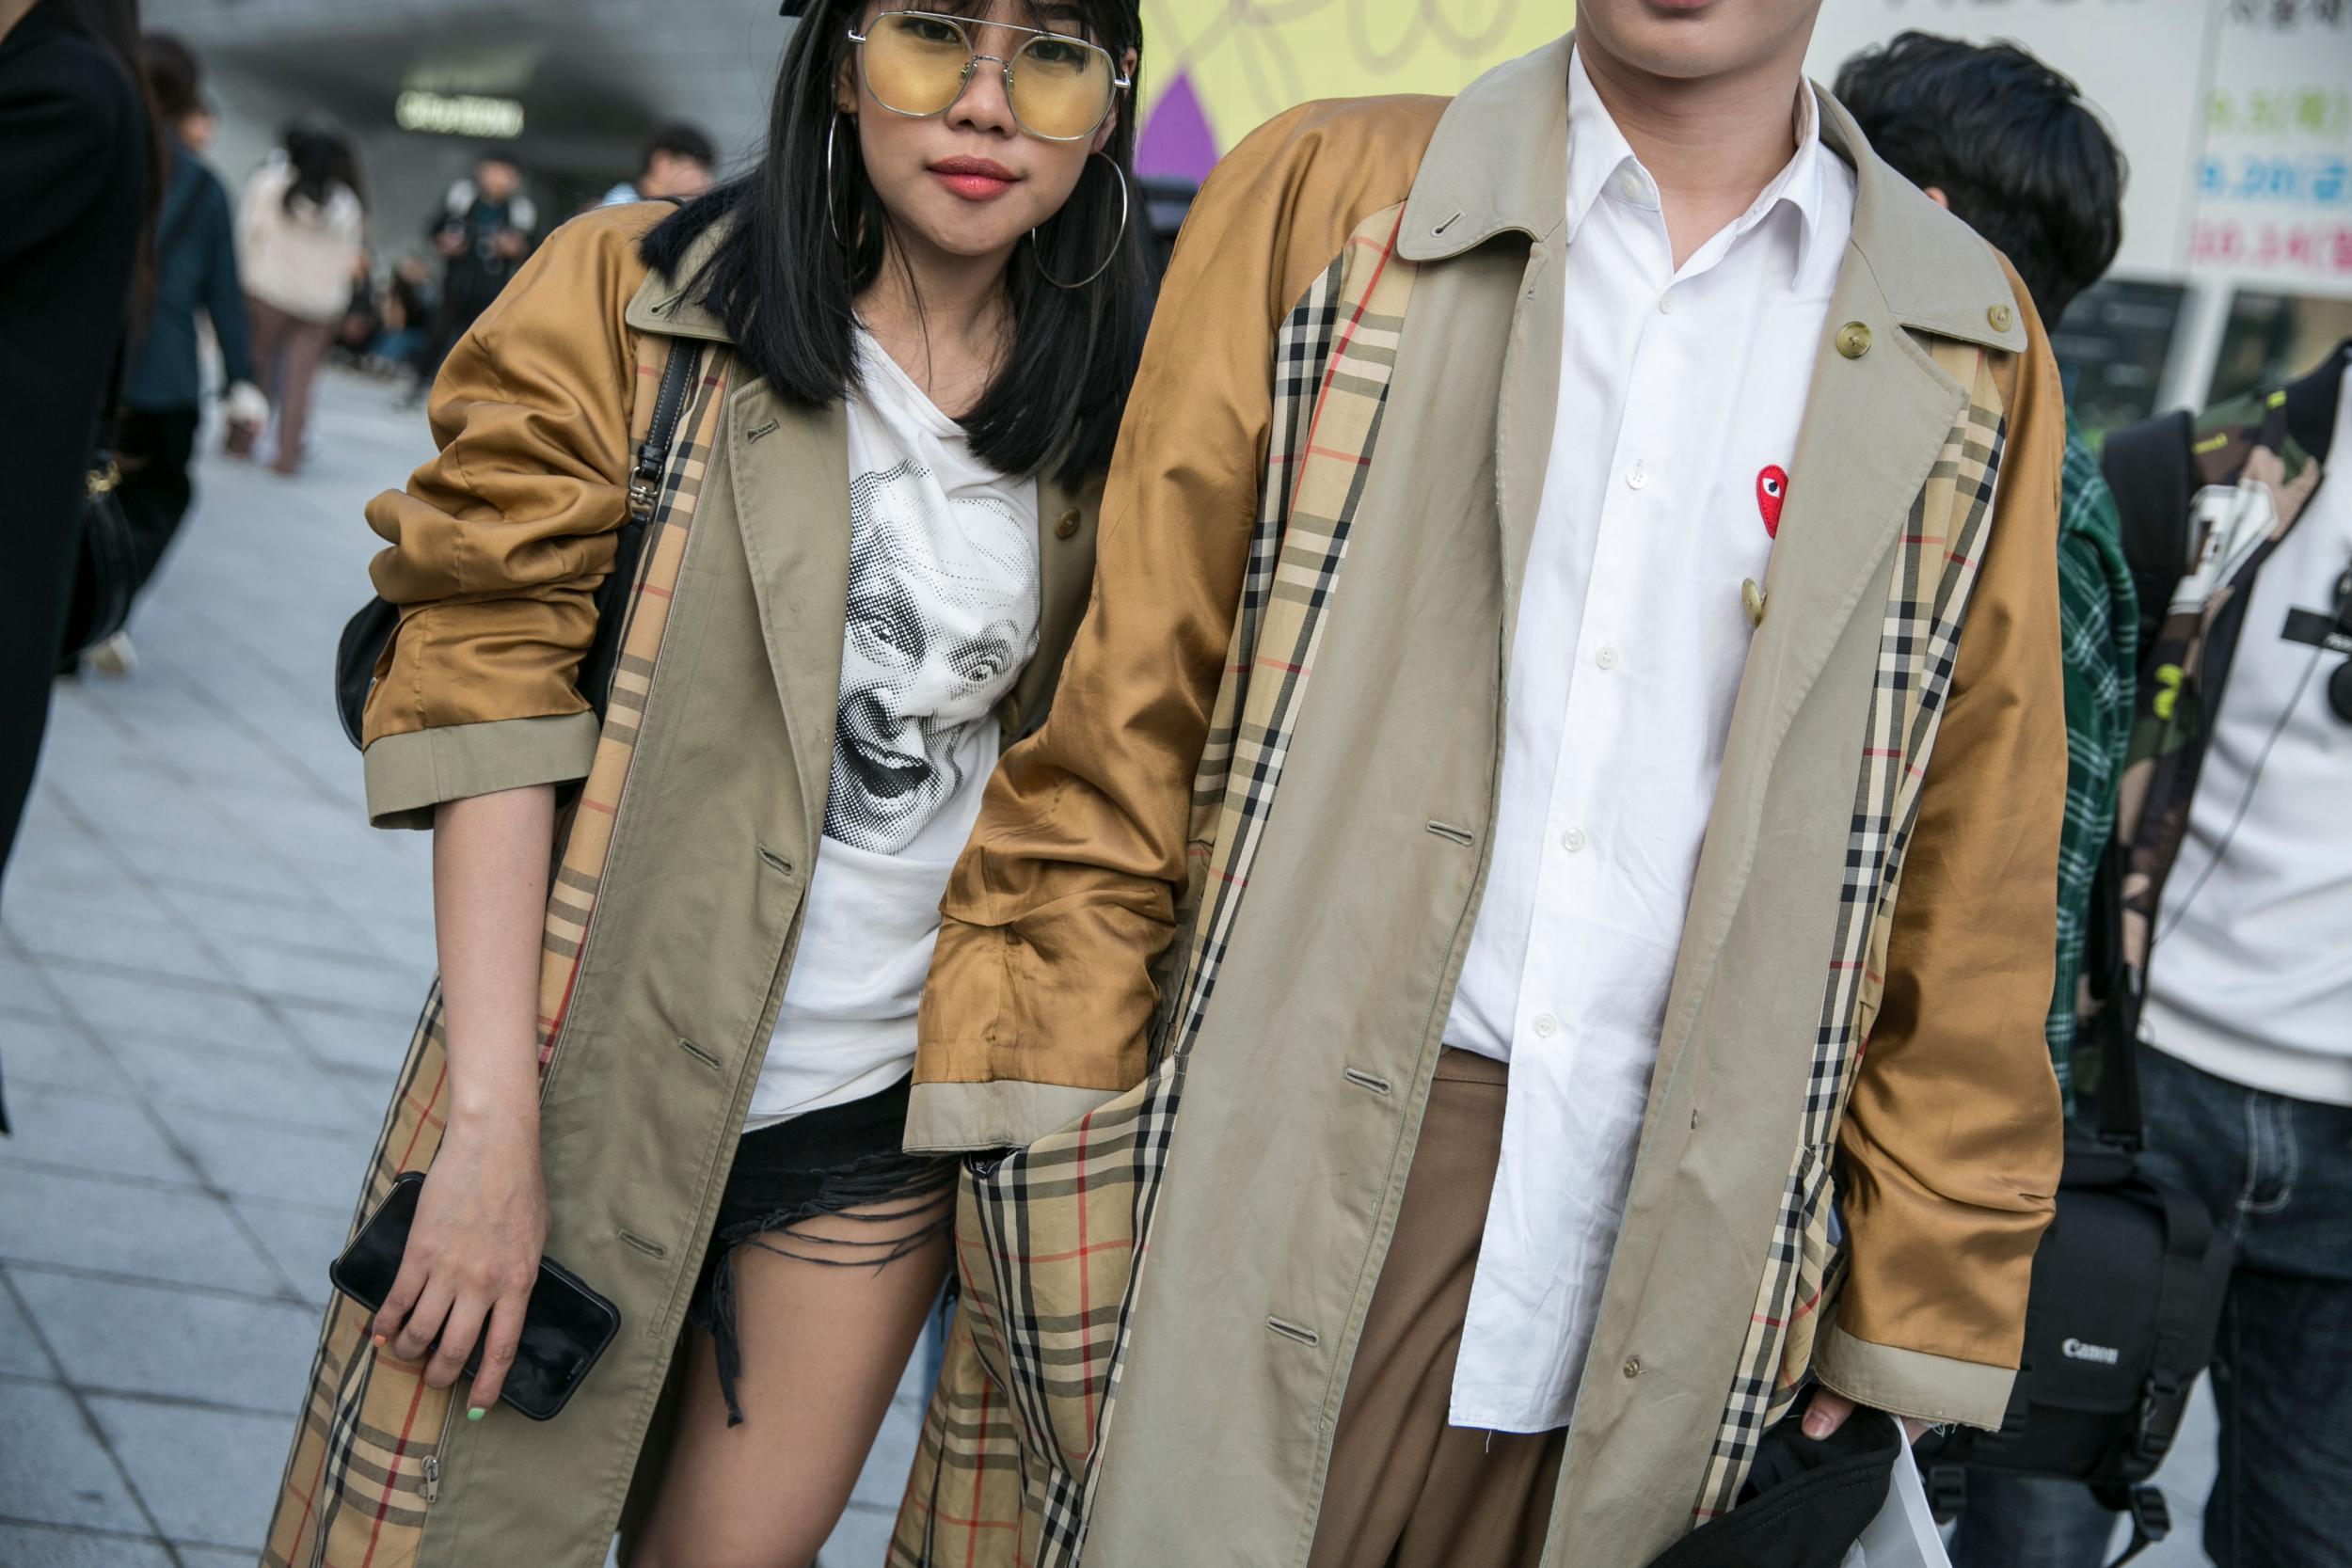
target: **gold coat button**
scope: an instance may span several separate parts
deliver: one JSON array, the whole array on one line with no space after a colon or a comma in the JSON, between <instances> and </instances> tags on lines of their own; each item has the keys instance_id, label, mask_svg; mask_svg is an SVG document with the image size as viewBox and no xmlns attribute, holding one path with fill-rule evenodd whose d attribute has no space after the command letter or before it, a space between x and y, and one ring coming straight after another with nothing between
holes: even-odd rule
<instances>
[{"instance_id":1,"label":"gold coat button","mask_svg":"<svg viewBox=\"0 0 2352 1568\"><path fill-rule=\"evenodd\" d=\"M1765 615L1766 606L1766 594L1754 578L1745 578L1741 586L1741 602L1752 627L1760 627Z\"/></svg>"},{"instance_id":2,"label":"gold coat button","mask_svg":"<svg viewBox=\"0 0 2352 1568\"><path fill-rule=\"evenodd\" d=\"M1073 508L1061 515L1055 527L1055 534L1059 539L1067 540L1074 536L1079 530L1081 518L1080 512Z\"/></svg>"},{"instance_id":3,"label":"gold coat button","mask_svg":"<svg viewBox=\"0 0 2352 1568\"><path fill-rule=\"evenodd\" d=\"M1643 1364L1638 1356L1628 1358L1623 1367L1623 1375L1629 1379L1638 1378L1643 1370Z\"/></svg>"},{"instance_id":4,"label":"gold coat button","mask_svg":"<svg viewBox=\"0 0 2352 1568\"><path fill-rule=\"evenodd\" d=\"M1848 359L1858 359L1867 353L1871 343L1871 333L1867 325L1857 321L1850 321L1839 328L1836 338L1837 351Z\"/></svg>"},{"instance_id":5,"label":"gold coat button","mask_svg":"<svg viewBox=\"0 0 2352 1568\"><path fill-rule=\"evenodd\" d=\"M1997 304L1991 307L1988 311L1988 319L1993 328L1997 331L2006 331L2010 327L2013 312L2008 304Z\"/></svg>"}]
</instances>

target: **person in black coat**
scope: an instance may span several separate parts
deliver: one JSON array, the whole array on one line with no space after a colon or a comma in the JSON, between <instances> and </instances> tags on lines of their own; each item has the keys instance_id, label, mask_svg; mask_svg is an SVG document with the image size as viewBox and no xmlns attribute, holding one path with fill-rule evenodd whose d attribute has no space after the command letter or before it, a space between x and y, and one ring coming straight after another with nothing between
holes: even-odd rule
<instances>
[{"instance_id":1,"label":"person in black coat","mask_svg":"<svg viewBox=\"0 0 2352 1568\"><path fill-rule=\"evenodd\" d=\"M136 39L135 0L0 0L0 873L5 871L29 790L56 674L78 541L80 507L100 404L114 381L143 239L156 198L153 130L131 56Z\"/></svg>"}]
</instances>

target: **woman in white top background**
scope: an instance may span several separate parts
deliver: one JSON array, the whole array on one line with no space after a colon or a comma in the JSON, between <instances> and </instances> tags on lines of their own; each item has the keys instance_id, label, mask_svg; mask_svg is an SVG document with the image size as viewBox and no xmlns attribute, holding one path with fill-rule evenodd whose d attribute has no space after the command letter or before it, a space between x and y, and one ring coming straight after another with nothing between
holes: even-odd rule
<instances>
[{"instance_id":1,"label":"woman in white top background","mask_svg":"<svg viewBox=\"0 0 2352 1568\"><path fill-rule=\"evenodd\" d=\"M252 348L260 386L276 408L273 468L283 475L298 470L315 374L351 298L353 275L363 255L365 214L356 161L346 139L323 125L299 120L289 129L279 149L248 179L242 196L236 226L239 273L246 294Z\"/></svg>"}]
</instances>

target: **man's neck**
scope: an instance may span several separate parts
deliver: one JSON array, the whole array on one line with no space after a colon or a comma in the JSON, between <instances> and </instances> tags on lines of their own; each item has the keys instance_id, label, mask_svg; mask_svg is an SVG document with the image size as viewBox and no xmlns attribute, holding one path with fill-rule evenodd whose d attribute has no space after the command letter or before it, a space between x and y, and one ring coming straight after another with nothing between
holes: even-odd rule
<instances>
[{"instance_id":1,"label":"man's neck","mask_svg":"<svg viewBox=\"0 0 2352 1568\"><path fill-rule=\"evenodd\" d=\"M1618 61L1579 40L1584 67L1598 96L1637 158L1656 182L1677 268L1724 226L1738 218L1788 164L1796 145L1798 94L1803 86L1802 53L1740 73L1689 80L1655 76Z\"/></svg>"}]
</instances>

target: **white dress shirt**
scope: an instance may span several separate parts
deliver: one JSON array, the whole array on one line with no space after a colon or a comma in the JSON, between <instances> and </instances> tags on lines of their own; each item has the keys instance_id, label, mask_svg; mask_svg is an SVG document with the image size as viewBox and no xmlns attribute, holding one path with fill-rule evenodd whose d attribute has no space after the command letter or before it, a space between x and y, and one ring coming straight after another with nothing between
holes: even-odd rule
<instances>
[{"instance_id":1,"label":"white dress shirt","mask_svg":"<svg viewBox=\"0 0 2352 1568\"><path fill-rule=\"evenodd\" d=\"M1511 1064L1502 1146L1452 1389L1453 1425L1507 1432L1545 1432L1567 1423L1617 1234L1694 871L1751 636L1741 582L1764 579L1781 498L1806 477L1792 470L1797 436L1855 203L1852 169L1822 147L1812 89L1800 91L1794 156L1750 207L1676 268L1656 187L1595 91L1578 54L1569 78L1565 334L1557 419L1521 590L1508 673L1505 740L1490 870L1443 1039Z\"/></svg>"}]
</instances>

